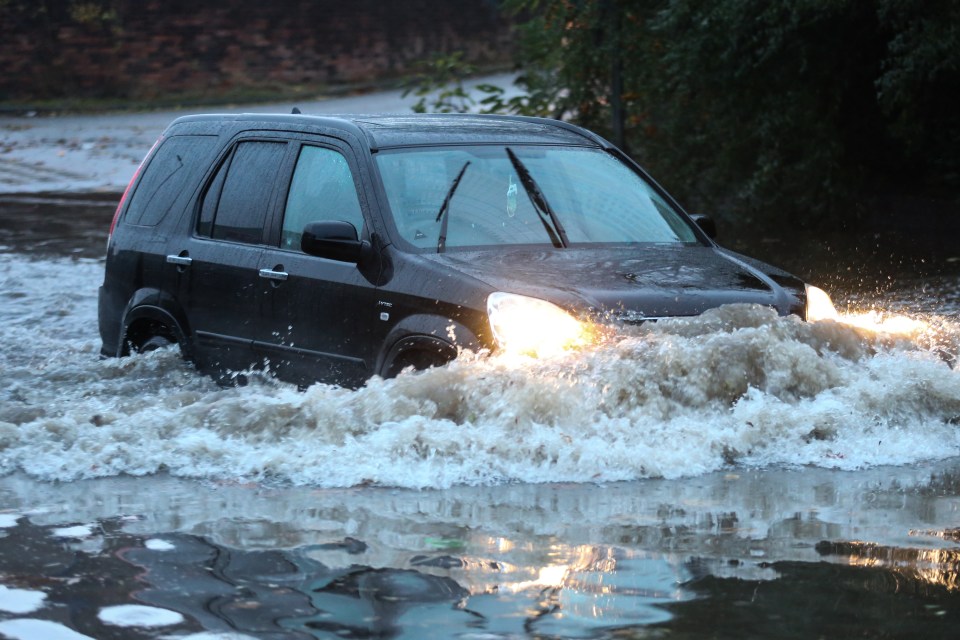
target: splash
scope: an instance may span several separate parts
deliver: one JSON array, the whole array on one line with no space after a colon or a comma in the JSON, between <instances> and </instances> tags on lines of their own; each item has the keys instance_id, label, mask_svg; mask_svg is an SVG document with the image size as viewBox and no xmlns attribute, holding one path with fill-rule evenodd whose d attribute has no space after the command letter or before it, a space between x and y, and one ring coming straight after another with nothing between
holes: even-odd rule
<instances>
[{"instance_id":1,"label":"splash","mask_svg":"<svg viewBox=\"0 0 960 640\"><path fill-rule=\"evenodd\" d=\"M17 301L4 307L0 417L0 474L20 470L44 480L161 473L223 481L254 481L326 487L373 485L423 488L520 482L602 482L643 478L696 476L720 469L808 465L847 469L939 459L960 455L960 375L950 367L960 331L950 319L927 317L924 330L896 335L833 321L807 323L755 306L731 305L694 318L668 320L621 331L601 345L550 359L484 357L466 354L448 366L386 380L376 378L357 391L317 384L304 392L254 373L247 387L222 389L190 369L172 349L124 359L98 360L94 295L103 267L95 262L49 261L20 266L12 259L0 263L4 295Z\"/></svg>"},{"instance_id":2,"label":"splash","mask_svg":"<svg viewBox=\"0 0 960 640\"><path fill-rule=\"evenodd\" d=\"M851 310L838 315L836 321L861 331L875 340L888 344L899 343L901 349L908 350L915 349L937 354L942 359L955 368L960 345L958 338L958 325L955 320L933 313L903 313L874 308L865 310Z\"/></svg>"},{"instance_id":3,"label":"splash","mask_svg":"<svg viewBox=\"0 0 960 640\"><path fill-rule=\"evenodd\" d=\"M896 335L908 337L914 337L930 330L931 326L927 321L899 314L891 314L883 311L872 310L863 312L850 312L837 317L838 321L851 326L858 327L879 334Z\"/></svg>"}]
</instances>

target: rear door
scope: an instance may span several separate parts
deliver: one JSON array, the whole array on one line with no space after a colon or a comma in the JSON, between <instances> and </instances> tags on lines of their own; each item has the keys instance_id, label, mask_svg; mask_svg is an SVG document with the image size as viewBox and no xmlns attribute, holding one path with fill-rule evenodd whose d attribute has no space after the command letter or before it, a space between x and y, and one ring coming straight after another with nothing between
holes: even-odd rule
<instances>
[{"instance_id":1,"label":"rear door","mask_svg":"<svg viewBox=\"0 0 960 640\"><path fill-rule=\"evenodd\" d=\"M271 241L260 256L259 275L263 282L263 322L257 347L268 361L270 369L285 379L305 385L319 380L352 386L360 385L372 372L375 357L388 326L377 303L375 286L365 278L355 264L329 260L305 254L300 249L301 232L308 222L326 220L349 221L363 238L368 230L368 203L357 177L358 173L351 149L335 139L317 137L315 141L295 143L289 179L282 181L286 188L278 203Z\"/></svg>"},{"instance_id":2,"label":"rear door","mask_svg":"<svg viewBox=\"0 0 960 640\"><path fill-rule=\"evenodd\" d=\"M167 267L176 270L177 294L184 310L193 340L193 355L199 367L205 370L242 370L256 363L258 355L252 347L258 331L261 282L258 271L277 190L276 185L289 144L285 141L272 139L247 139L235 143L223 159L201 195L196 226L192 232L175 240L168 248Z\"/></svg>"}]
</instances>

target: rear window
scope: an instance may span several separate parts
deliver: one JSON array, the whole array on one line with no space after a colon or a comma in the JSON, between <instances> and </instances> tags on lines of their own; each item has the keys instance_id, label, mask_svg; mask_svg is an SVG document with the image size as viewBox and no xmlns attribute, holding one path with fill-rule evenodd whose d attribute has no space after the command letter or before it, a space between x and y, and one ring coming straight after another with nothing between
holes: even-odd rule
<instances>
[{"instance_id":1,"label":"rear window","mask_svg":"<svg viewBox=\"0 0 960 640\"><path fill-rule=\"evenodd\" d=\"M131 198L124 220L128 224L143 226L156 226L178 203L181 209L185 201L192 194L187 181L200 177L216 145L217 137L210 135L178 135L166 139L154 154Z\"/></svg>"}]
</instances>

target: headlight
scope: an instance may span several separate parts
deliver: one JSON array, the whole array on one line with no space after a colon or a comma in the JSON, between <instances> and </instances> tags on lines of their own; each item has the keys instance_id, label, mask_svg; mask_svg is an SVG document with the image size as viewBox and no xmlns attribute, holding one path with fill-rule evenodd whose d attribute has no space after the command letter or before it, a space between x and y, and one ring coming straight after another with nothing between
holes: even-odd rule
<instances>
[{"instance_id":1,"label":"headlight","mask_svg":"<svg viewBox=\"0 0 960 640\"><path fill-rule=\"evenodd\" d=\"M832 301L827 293L818 287L806 285L806 320L809 322L815 322L821 320L839 320L839 315Z\"/></svg>"},{"instance_id":2,"label":"headlight","mask_svg":"<svg viewBox=\"0 0 960 640\"><path fill-rule=\"evenodd\" d=\"M560 307L541 299L495 291L487 299L487 310L492 331L502 350L514 353L521 353L540 357L557 355L570 348L585 345L589 340L588 331L584 325Z\"/></svg>"}]
</instances>

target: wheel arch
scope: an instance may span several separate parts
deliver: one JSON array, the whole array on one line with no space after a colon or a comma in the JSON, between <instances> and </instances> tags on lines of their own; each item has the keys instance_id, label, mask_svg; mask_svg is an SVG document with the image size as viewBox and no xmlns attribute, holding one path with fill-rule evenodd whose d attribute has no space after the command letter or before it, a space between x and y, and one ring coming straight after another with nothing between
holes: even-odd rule
<instances>
[{"instance_id":1,"label":"wheel arch","mask_svg":"<svg viewBox=\"0 0 960 640\"><path fill-rule=\"evenodd\" d=\"M184 315L172 298L158 291L139 291L132 298L124 313L116 353L121 356L129 354L131 344L140 345L153 336L161 336L168 337L179 345L184 356L189 359L191 355L191 343L189 339L189 328Z\"/></svg>"},{"instance_id":2,"label":"wheel arch","mask_svg":"<svg viewBox=\"0 0 960 640\"><path fill-rule=\"evenodd\" d=\"M419 369L428 366L440 366L455 359L461 349L476 350L483 346L473 330L456 320L439 316L417 314L403 319L389 333L377 361L375 372L384 377L392 377L408 366L412 365Z\"/></svg>"}]
</instances>

